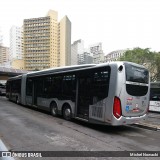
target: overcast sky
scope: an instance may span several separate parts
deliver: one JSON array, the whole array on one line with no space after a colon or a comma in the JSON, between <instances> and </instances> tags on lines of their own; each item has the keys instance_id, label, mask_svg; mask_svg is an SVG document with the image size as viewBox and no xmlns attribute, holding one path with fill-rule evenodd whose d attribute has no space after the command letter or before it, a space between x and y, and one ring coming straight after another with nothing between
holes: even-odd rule
<instances>
[{"instance_id":1,"label":"overcast sky","mask_svg":"<svg viewBox=\"0 0 160 160\"><path fill-rule=\"evenodd\" d=\"M84 40L85 47L98 42L102 42L102 47L105 54L115 50L137 47L146 48L150 48L154 51L160 51L160 0L1 0L0 7L0 29L3 33L4 45L9 46L9 31L12 25L22 26L23 22L23 19L41 17L46 16L47 12L51 9L58 12L58 19L60 20L63 16L67 15L70 20L72 24L72 42L80 39Z\"/></svg>"}]
</instances>

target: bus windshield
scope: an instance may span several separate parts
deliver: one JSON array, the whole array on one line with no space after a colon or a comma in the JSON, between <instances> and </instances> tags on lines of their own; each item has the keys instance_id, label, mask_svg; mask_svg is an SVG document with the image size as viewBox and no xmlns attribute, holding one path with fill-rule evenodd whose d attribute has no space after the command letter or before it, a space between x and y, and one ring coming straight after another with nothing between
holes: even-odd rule
<instances>
[{"instance_id":1,"label":"bus windshield","mask_svg":"<svg viewBox=\"0 0 160 160\"><path fill-rule=\"evenodd\" d=\"M126 81L136 82L140 83L144 83L148 84L149 78L149 73L147 69L134 66L130 64L125 64L126 74Z\"/></svg>"}]
</instances>

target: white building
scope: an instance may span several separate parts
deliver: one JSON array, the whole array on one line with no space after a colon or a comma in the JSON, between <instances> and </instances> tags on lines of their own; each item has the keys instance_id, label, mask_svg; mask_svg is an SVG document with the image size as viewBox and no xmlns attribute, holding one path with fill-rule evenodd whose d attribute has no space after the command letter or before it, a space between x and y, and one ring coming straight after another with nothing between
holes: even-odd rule
<instances>
[{"instance_id":1,"label":"white building","mask_svg":"<svg viewBox=\"0 0 160 160\"><path fill-rule=\"evenodd\" d=\"M9 64L9 48L8 47L2 46L0 44L0 66L9 66L10 62Z\"/></svg>"},{"instance_id":2,"label":"white building","mask_svg":"<svg viewBox=\"0 0 160 160\"><path fill-rule=\"evenodd\" d=\"M24 27L12 26L10 30L10 56L11 60L14 59L22 59L23 57L23 30L22 28Z\"/></svg>"},{"instance_id":3,"label":"white building","mask_svg":"<svg viewBox=\"0 0 160 160\"><path fill-rule=\"evenodd\" d=\"M78 63L79 65L84 64L92 64L93 62L93 58L90 53L85 51L83 54L79 54L78 57Z\"/></svg>"},{"instance_id":4,"label":"white building","mask_svg":"<svg viewBox=\"0 0 160 160\"><path fill-rule=\"evenodd\" d=\"M104 61L104 54L102 48L102 43L97 43L95 44L89 46L91 47L89 47L91 55L93 55L93 63L97 64L105 62Z\"/></svg>"},{"instance_id":5,"label":"white building","mask_svg":"<svg viewBox=\"0 0 160 160\"><path fill-rule=\"evenodd\" d=\"M1 29L0 30L0 45L4 44L3 43L3 37Z\"/></svg>"},{"instance_id":6,"label":"white building","mask_svg":"<svg viewBox=\"0 0 160 160\"><path fill-rule=\"evenodd\" d=\"M83 59L84 55L83 57L84 49L84 41L80 39L80 40L75 41L71 46L71 65L75 65L79 64L79 61L83 61Z\"/></svg>"},{"instance_id":7,"label":"white building","mask_svg":"<svg viewBox=\"0 0 160 160\"><path fill-rule=\"evenodd\" d=\"M111 52L105 56L105 62L117 61L120 57L124 55L124 53L128 50L115 50L117 51L113 51Z\"/></svg>"}]
</instances>

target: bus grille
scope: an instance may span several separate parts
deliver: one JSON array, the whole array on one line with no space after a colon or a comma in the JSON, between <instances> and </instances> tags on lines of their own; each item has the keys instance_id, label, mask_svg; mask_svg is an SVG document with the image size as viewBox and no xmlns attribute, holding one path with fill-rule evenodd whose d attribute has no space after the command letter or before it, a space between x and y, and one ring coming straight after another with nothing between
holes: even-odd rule
<instances>
[{"instance_id":1,"label":"bus grille","mask_svg":"<svg viewBox=\"0 0 160 160\"><path fill-rule=\"evenodd\" d=\"M102 116L103 112L103 107L92 106L92 115L93 117L102 118L103 114Z\"/></svg>"}]
</instances>

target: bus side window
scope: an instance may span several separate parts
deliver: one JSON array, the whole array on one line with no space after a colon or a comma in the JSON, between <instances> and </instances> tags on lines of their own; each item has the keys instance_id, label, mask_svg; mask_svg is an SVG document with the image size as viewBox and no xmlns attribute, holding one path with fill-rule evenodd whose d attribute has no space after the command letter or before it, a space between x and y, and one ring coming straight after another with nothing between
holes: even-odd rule
<instances>
[{"instance_id":1,"label":"bus side window","mask_svg":"<svg viewBox=\"0 0 160 160\"><path fill-rule=\"evenodd\" d=\"M96 102L101 100L107 97L108 96L109 84L109 70L105 69L107 68L101 68L103 69L96 71L98 72L95 72L93 76L94 76L93 79L93 87L92 85L93 91L93 103L97 103Z\"/></svg>"},{"instance_id":2,"label":"bus side window","mask_svg":"<svg viewBox=\"0 0 160 160\"><path fill-rule=\"evenodd\" d=\"M56 98L54 97L58 98L61 98L62 88L62 83L63 77L59 75L54 75L52 78L52 83L51 90L52 98Z\"/></svg>"},{"instance_id":3,"label":"bus side window","mask_svg":"<svg viewBox=\"0 0 160 160\"><path fill-rule=\"evenodd\" d=\"M39 78L36 79L37 87L37 96L39 97L43 97L43 87L44 89L43 85L44 85L43 81L43 77Z\"/></svg>"},{"instance_id":4,"label":"bus side window","mask_svg":"<svg viewBox=\"0 0 160 160\"><path fill-rule=\"evenodd\" d=\"M32 96L32 93L33 83L32 79L27 79L26 90L26 95L28 96Z\"/></svg>"},{"instance_id":5,"label":"bus side window","mask_svg":"<svg viewBox=\"0 0 160 160\"><path fill-rule=\"evenodd\" d=\"M47 98L51 97L51 91L52 81L52 77L50 76L42 78L44 79L43 93L43 97Z\"/></svg>"},{"instance_id":6,"label":"bus side window","mask_svg":"<svg viewBox=\"0 0 160 160\"><path fill-rule=\"evenodd\" d=\"M64 97L68 97L70 99L74 100L75 98L76 83L75 79L75 75L66 75L63 77L62 88L62 92Z\"/></svg>"}]
</instances>

